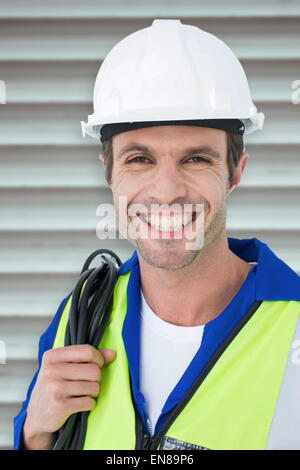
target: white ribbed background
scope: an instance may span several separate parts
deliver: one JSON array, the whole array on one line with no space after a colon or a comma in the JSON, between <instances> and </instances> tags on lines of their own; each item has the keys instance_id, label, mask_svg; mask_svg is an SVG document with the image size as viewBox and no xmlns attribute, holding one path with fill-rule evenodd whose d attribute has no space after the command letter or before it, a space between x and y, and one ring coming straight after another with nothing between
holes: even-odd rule
<instances>
[{"instance_id":1,"label":"white ribbed background","mask_svg":"<svg viewBox=\"0 0 300 470\"><path fill-rule=\"evenodd\" d=\"M0 104L0 339L6 342L8 364L0 365L0 448L12 448L12 420L19 408L36 367L38 339L49 323L60 302L72 288L88 254L99 246L111 248L124 260L132 253L132 247L124 240L99 242L95 234L97 205L111 199L98 158L100 147L94 140L81 138L80 121L92 112L92 98L93 84L100 62L114 44L131 32L150 25L154 18L180 18L183 22L196 25L220 37L233 49L240 59L248 76L255 105L266 114L265 129L246 139L246 147L250 157L241 185L230 197L228 204L228 235L245 238L256 236L265 242L296 271L300 273L300 106L292 103L292 82L300 79L300 1L266 1L213 0L209 2L172 0L97 1L61 0L0 0L0 79L6 82L7 104Z\"/></svg>"}]
</instances>

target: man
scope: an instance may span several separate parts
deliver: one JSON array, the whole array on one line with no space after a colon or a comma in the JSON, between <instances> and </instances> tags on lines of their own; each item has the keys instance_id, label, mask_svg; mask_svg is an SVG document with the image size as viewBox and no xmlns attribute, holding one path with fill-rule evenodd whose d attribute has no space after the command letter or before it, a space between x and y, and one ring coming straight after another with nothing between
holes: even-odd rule
<instances>
[{"instance_id":1,"label":"man","mask_svg":"<svg viewBox=\"0 0 300 470\"><path fill-rule=\"evenodd\" d=\"M257 111L250 97L246 77L237 59L226 45L208 33L173 20L156 20L151 27L137 32L120 42L105 59L96 80L94 95L94 112L82 129L103 142L103 152L100 156L119 216L119 225L136 249L132 257L119 268L110 319L98 349L85 345L64 347L64 337L71 299L64 299L51 325L40 341L40 367L29 389L26 401L15 421L15 448L50 449L55 445L56 433L72 413L90 410L83 449L246 449L299 448L300 409L298 395L300 380L298 365L300 330L300 281L298 276L263 243L256 239L240 240L226 237L226 199L240 181L248 156L243 150L243 133L262 128L263 115ZM126 197L126 205L121 206L120 199Z\"/></svg>"}]
</instances>

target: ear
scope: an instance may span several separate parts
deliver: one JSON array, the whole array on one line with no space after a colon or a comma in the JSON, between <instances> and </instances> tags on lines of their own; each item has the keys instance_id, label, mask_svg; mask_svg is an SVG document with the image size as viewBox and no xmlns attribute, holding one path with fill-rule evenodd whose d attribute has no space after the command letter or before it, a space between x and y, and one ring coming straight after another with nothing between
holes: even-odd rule
<instances>
[{"instance_id":1,"label":"ear","mask_svg":"<svg viewBox=\"0 0 300 470\"><path fill-rule=\"evenodd\" d=\"M99 155L99 160L100 160L106 174L106 167L105 163L104 154L102 153L100 154ZM111 181L109 182L108 180L107 182L110 187L111 187Z\"/></svg>"},{"instance_id":2,"label":"ear","mask_svg":"<svg viewBox=\"0 0 300 470\"><path fill-rule=\"evenodd\" d=\"M239 185L241 178L242 175L246 166L246 164L248 160L249 155L245 152L242 153L244 154L242 154L239 162L235 170L234 180L234 184L230 187L227 193L227 196Z\"/></svg>"},{"instance_id":3,"label":"ear","mask_svg":"<svg viewBox=\"0 0 300 470\"><path fill-rule=\"evenodd\" d=\"M106 170L106 168L104 159L104 155L102 152L100 155L99 153L99 158L103 166L104 170Z\"/></svg>"}]
</instances>

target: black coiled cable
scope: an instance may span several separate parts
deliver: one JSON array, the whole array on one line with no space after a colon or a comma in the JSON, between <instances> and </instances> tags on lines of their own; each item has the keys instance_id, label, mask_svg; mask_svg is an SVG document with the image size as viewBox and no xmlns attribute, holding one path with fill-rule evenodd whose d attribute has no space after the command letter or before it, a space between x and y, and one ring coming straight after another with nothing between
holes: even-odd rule
<instances>
[{"instance_id":1,"label":"black coiled cable","mask_svg":"<svg viewBox=\"0 0 300 470\"><path fill-rule=\"evenodd\" d=\"M82 269L79 280L71 293L72 297L64 343L65 346L87 344L97 348L99 344L106 326L113 303L113 292L117 277L118 270L122 263L118 256L110 250L106 249L99 249L92 253L87 259ZM82 450L86 431L87 420L89 412L79 412L71 415L59 430L57 440L53 450ZM96 268L90 268L90 264L97 255L101 255L101 264Z\"/></svg>"}]
</instances>

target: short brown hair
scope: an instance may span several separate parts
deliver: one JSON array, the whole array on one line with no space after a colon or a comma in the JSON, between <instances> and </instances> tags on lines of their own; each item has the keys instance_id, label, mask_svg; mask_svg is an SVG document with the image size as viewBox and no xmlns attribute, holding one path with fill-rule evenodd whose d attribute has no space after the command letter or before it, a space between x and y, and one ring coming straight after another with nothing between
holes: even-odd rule
<instances>
[{"instance_id":1,"label":"short brown hair","mask_svg":"<svg viewBox=\"0 0 300 470\"><path fill-rule=\"evenodd\" d=\"M244 145L243 136L226 132L227 136L227 163L229 175L228 183L230 188L234 183L234 176L235 170L239 162L244 151Z\"/></svg>"},{"instance_id":2,"label":"short brown hair","mask_svg":"<svg viewBox=\"0 0 300 470\"><path fill-rule=\"evenodd\" d=\"M227 137L227 161L229 176L228 184L230 188L234 183L234 173L237 166L240 160L242 154L244 150L243 136L230 133L226 131ZM105 175L106 179L108 183L111 181L113 162L112 136L103 142L103 149L105 168L106 166Z\"/></svg>"}]
</instances>

